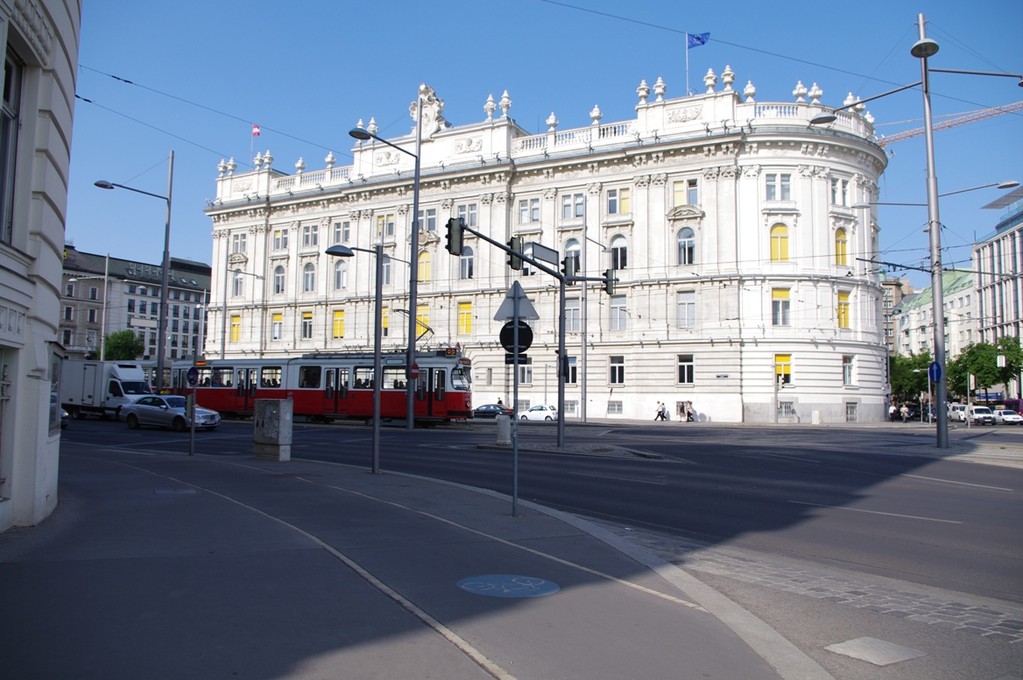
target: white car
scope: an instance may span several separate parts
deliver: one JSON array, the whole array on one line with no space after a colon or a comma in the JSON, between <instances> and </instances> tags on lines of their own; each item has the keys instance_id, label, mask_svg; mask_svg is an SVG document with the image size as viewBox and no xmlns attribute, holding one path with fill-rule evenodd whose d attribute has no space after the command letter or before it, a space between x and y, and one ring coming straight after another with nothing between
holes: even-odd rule
<instances>
[{"instance_id":1,"label":"white car","mask_svg":"<svg viewBox=\"0 0 1023 680\"><path fill-rule=\"evenodd\" d=\"M145 395L135 402L122 407L121 414L130 429L136 429L143 426L168 427L178 432L188 430L190 423L186 414L186 397L174 395ZM214 430L220 423L221 417L217 411L199 406L195 406L196 429Z\"/></svg>"},{"instance_id":2,"label":"white car","mask_svg":"<svg viewBox=\"0 0 1023 680\"><path fill-rule=\"evenodd\" d=\"M541 421L552 421L557 419L558 415L556 407L549 405L537 405L520 414L520 420Z\"/></svg>"},{"instance_id":3,"label":"white car","mask_svg":"<svg viewBox=\"0 0 1023 680\"><path fill-rule=\"evenodd\" d=\"M993 411L996 424L1011 424L1016 425L1023 424L1023 416L1013 410L1007 409L998 409Z\"/></svg>"}]
</instances>

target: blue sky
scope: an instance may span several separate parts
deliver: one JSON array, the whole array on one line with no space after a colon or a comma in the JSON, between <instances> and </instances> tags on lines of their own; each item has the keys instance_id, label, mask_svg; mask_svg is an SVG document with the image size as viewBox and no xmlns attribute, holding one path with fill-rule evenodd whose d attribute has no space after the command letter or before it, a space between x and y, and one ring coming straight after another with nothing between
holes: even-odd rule
<instances>
[{"instance_id":1,"label":"blue sky","mask_svg":"<svg viewBox=\"0 0 1023 680\"><path fill-rule=\"evenodd\" d=\"M930 67L985 71L1023 72L1023 1L867 0L845 6L841 13L814 1L699 3L670 0L593 0L481 2L477 0L351 2L347 0L138 2L84 1L66 237L81 250L155 263L162 259L164 203L126 191L102 191L92 185L101 178L165 196L169 150L175 152L171 255L211 263L211 223L201 211L214 195L218 161L233 156L242 170L256 152L272 151L276 168L290 173L301 156L310 170L320 169L329 150L341 166L351 162L349 128L374 116L384 137L407 135L413 123L407 111L421 81L430 85L445 102L445 117L455 125L480 122L486 97L508 91L513 103L510 115L529 132L540 131L552 110L564 130L589 124L588 111L599 104L605 123L633 119L637 84L664 78L670 98L686 91L685 33L711 33L708 44L689 50L689 87L699 92L705 71L733 67L738 88L753 80L759 101L792 101L795 83L820 84L825 105L839 106L849 91L864 98L920 79L920 62L908 54L917 37L917 13L926 13L928 35L942 46ZM1023 110L935 133L937 176L941 193L1009 179L1023 180ZM1023 89L1010 79L932 73L932 104L935 123L966 113L1023 100ZM1001 192L988 188L941 200L945 262L968 266L970 242L989 233L1002 212L980 209ZM882 260L920 267L927 257L925 208L881 207ZM923 135L890 145L890 165L880 183L882 201L925 201L925 149ZM910 90L867 105L884 135L924 125L920 91ZM908 272L915 284L926 285L927 275ZM262 125L261 137L251 137L251 123Z\"/></svg>"}]
</instances>

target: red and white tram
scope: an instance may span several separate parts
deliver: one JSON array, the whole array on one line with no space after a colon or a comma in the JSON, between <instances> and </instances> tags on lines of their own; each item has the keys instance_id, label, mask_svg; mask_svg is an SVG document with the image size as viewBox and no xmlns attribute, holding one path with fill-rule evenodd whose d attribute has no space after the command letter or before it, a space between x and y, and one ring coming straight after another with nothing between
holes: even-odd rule
<instances>
[{"instance_id":1,"label":"red and white tram","mask_svg":"<svg viewBox=\"0 0 1023 680\"><path fill-rule=\"evenodd\" d=\"M316 419L371 418L374 374L372 353L328 353L289 358L182 361L173 363L171 387L176 394L186 395L194 391L199 405L219 411L222 415L247 416L253 414L255 399L289 399L293 401L293 415ZM416 358L419 374L416 384L414 413L416 421L438 422L470 418L472 410L471 379L471 361L450 348L430 353L418 353ZM403 418L407 416L406 357L404 353L387 353L382 356L381 418ZM195 387L189 386L188 371L197 368Z\"/></svg>"}]
</instances>

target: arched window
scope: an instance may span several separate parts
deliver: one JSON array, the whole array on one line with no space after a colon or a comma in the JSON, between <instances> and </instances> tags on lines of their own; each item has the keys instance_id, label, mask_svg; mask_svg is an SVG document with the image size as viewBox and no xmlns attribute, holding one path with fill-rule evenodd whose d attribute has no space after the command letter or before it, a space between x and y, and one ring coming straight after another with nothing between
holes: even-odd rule
<instances>
[{"instance_id":1,"label":"arched window","mask_svg":"<svg viewBox=\"0 0 1023 680\"><path fill-rule=\"evenodd\" d=\"M315 266L311 263L306 263L303 269L303 292L315 292Z\"/></svg>"},{"instance_id":2,"label":"arched window","mask_svg":"<svg viewBox=\"0 0 1023 680\"><path fill-rule=\"evenodd\" d=\"M682 265L690 265L695 264L695 245L695 233L693 229L688 227L682 227L677 234L677 264Z\"/></svg>"},{"instance_id":3,"label":"arched window","mask_svg":"<svg viewBox=\"0 0 1023 680\"><path fill-rule=\"evenodd\" d=\"M432 259L430 253L424 251L419 255L417 275L419 282L428 282L431 280L432 268Z\"/></svg>"},{"instance_id":4,"label":"arched window","mask_svg":"<svg viewBox=\"0 0 1023 680\"><path fill-rule=\"evenodd\" d=\"M789 242L788 227L782 224L776 224L771 228L770 235L771 261L776 262L789 261Z\"/></svg>"},{"instance_id":5,"label":"arched window","mask_svg":"<svg viewBox=\"0 0 1023 680\"><path fill-rule=\"evenodd\" d=\"M848 242L847 233L844 228L838 228L835 232L835 264L839 266L848 266Z\"/></svg>"},{"instance_id":6,"label":"arched window","mask_svg":"<svg viewBox=\"0 0 1023 680\"><path fill-rule=\"evenodd\" d=\"M285 291L285 269L283 265L279 265L274 269L273 278L273 290L274 294L283 294Z\"/></svg>"},{"instance_id":7,"label":"arched window","mask_svg":"<svg viewBox=\"0 0 1023 680\"><path fill-rule=\"evenodd\" d=\"M335 263L334 274L334 289L339 290L346 289L348 285L348 263L344 261L339 261Z\"/></svg>"},{"instance_id":8,"label":"arched window","mask_svg":"<svg viewBox=\"0 0 1023 680\"><path fill-rule=\"evenodd\" d=\"M576 239L573 238L568 240L565 245L565 256L566 262L571 259L572 263L572 267L571 272L575 274L581 274L581 249L580 242Z\"/></svg>"},{"instance_id":9,"label":"arched window","mask_svg":"<svg viewBox=\"0 0 1023 680\"><path fill-rule=\"evenodd\" d=\"M627 265L627 239L623 236L619 235L612 238L610 245L611 249L611 269L616 270L626 269Z\"/></svg>"},{"instance_id":10,"label":"arched window","mask_svg":"<svg viewBox=\"0 0 1023 680\"><path fill-rule=\"evenodd\" d=\"M468 246L464 246L459 261L459 278L465 280L474 278L474 252L472 248Z\"/></svg>"}]
</instances>

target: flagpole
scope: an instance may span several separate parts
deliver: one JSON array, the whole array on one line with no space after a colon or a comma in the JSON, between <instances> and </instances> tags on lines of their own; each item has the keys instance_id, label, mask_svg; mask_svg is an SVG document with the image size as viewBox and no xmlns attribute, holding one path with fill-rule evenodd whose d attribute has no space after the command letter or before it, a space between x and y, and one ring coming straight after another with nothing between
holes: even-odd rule
<instances>
[{"instance_id":1,"label":"flagpole","mask_svg":"<svg viewBox=\"0 0 1023 680\"><path fill-rule=\"evenodd\" d=\"M685 36L685 97L690 96L690 34L686 33Z\"/></svg>"}]
</instances>

